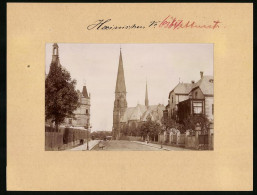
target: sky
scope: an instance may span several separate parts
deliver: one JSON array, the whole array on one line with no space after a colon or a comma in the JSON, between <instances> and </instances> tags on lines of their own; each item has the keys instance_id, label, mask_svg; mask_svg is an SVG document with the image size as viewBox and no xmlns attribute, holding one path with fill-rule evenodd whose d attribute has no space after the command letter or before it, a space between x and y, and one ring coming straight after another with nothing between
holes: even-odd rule
<instances>
[{"instance_id":1,"label":"sky","mask_svg":"<svg viewBox=\"0 0 257 195\"><path fill-rule=\"evenodd\" d=\"M162 104L167 105L169 92L180 82L189 83L193 80L196 82L200 79L200 71L204 71L204 75L213 75L213 44L98 44L58 43L59 49L59 57L61 65L67 69L70 73L72 78L77 80L76 89L82 91L83 85L86 85L88 92L91 96L91 119L92 131L112 130L113 114L113 107L115 95L115 87L117 75L120 51L121 48L127 94L127 99L128 107L133 107L138 104L144 104L145 96L146 80L148 87L148 96L150 105ZM46 73L48 74L52 56L52 47L53 43L46 43Z\"/></svg>"}]
</instances>

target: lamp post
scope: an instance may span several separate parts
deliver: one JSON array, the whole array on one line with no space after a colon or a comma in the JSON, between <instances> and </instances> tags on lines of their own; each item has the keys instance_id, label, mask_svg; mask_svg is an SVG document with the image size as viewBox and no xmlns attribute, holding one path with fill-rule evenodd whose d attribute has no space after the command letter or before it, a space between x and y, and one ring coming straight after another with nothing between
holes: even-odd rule
<instances>
[{"instance_id":1,"label":"lamp post","mask_svg":"<svg viewBox=\"0 0 257 195\"><path fill-rule=\"evenodd\" d=\"M88 126L87 133L87 150L89 150L89 132L92 126Z\"/></svg>"}]
</instances>

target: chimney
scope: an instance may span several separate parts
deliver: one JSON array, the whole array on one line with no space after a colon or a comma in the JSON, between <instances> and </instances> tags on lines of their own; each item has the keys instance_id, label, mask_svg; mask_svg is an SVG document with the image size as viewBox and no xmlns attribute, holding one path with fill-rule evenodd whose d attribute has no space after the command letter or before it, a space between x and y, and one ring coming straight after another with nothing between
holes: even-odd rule
<instances>
[{"instance_id":1,"label":"chimney","mask_svg":"<svg viewBox=\"0 0 257 195\"><path fill-rule=\"evenodd\" d=\"M190 82L193 84L196 82L193 80Z\"/></svg>"},{"instance_id":2,"label":"chimney","mask_svg":"<svg viewBox=\"0 0 257 195\"><path fill-rule=\"evenodd\" d=\"M203 77L203 71L200 71L201 80Z\"/></svg>"}]
</instances>

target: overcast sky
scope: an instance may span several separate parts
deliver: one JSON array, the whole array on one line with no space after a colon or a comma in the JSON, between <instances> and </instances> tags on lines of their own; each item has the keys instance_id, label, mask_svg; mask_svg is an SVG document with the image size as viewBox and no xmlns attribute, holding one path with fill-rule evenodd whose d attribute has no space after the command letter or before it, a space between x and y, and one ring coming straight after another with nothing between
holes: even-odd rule
<instances>
[{"instance_id":1,"label":"overcast sky","mask_svg":"<svg viewBox=\"0 0 257 195\"><path fill-rule=\"evenodd\" d=\"M128 107L134 107L138 103L144 105L146 78L148 85L148 89L149 105L160 104L167 105L169 92L178 84L180 77L180 82L188 83L195 79L196 83L200 78L200 71L204 71L204 75L213 75L213 44L80 44L58 43L60 63L70 72L72 78L77 80L77 84L76 89L81 90L85 82L88 90L91 95L91 122L93 131L104 130L111 130L112 126L114 95L119 60L120 46L121 46L127 94ZM53 42L46 45L46 73L48 73L52 57L52 48Z\"/></svg>"}]
</instances>

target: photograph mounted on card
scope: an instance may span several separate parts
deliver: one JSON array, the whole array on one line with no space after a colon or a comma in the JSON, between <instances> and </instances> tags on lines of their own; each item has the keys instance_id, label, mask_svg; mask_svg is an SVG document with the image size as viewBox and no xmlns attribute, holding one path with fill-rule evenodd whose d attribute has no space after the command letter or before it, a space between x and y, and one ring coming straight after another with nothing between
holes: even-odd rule
<instances>
[{"instance_id":1,"label":"photograph mounted on card","mask_svg":"<svg viewBox=\"0 0 257 195\"><path fill-rule=\"evenodd\" d=\"M7 3L7 174L7 190L80 191L150 191L205 191L231 190L248 191L253 189L253 65L253 5L248 3L88 3Z\"/></svg>"}]
</instances>

